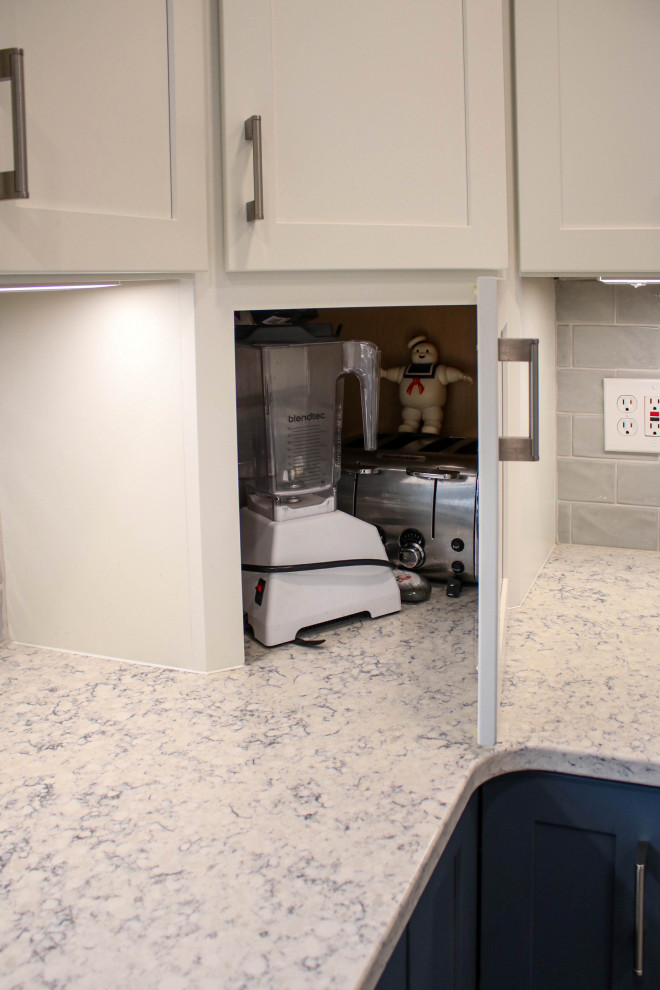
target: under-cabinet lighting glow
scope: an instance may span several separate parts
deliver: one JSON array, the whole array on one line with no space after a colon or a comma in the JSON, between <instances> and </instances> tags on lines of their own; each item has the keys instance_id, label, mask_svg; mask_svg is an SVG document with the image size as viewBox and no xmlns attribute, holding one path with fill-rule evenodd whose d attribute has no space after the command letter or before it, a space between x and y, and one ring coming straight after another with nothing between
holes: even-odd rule
<instances>
[{"instance_id":1,"label":"under-cabinet lighting glow","mask_svg":"<svg viewBox=\"0 0 660 990\"><path fill-rule=\"evenodd\" d=\"M64 291L82 289L102 288L119 286L120 282L107 282L105 283L93 283L40 285L10 286L0 286L0 292L29 292L52 291Z\"/></svg>"},{"instance_id":2,"label":"under-cabinet lighting glow","mask_svg":"<svg viewBox=\"0 0 660 990\"><path fill-rule=\"evenodd\" d=\"M615 278L599 277L599 281L600 281L606 284L623 284L630 285L634 287L640 287L649 284L660 284L660 278L648 278L644 277L632 278Z\"/></svg>"}]
</instances>

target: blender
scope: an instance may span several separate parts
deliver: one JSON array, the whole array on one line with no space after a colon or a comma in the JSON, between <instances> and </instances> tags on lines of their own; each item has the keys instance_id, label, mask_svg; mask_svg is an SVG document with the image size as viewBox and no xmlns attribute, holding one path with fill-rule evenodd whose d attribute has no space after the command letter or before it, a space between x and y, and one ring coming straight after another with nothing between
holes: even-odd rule
<instances>
[{"instance_id":1,"label":"blender","mask_svg":"<svg viewBox=\"0 0 660 990\"><path fill-rule=\"evenodd\" d=\"M238 429L240 477L245 489L245 504L241 510L241 533L243 608L256 639L268 647L295 640L300 629L366 611L373 618L401 609L400 592L377 528L337 509L336 491L340 475L343 375L351 373L359 378L365 448L376 449L377 437L380 351L372 342L325 340L306 343L237 343L236 352Z\"/></svg>"}]
</instances>

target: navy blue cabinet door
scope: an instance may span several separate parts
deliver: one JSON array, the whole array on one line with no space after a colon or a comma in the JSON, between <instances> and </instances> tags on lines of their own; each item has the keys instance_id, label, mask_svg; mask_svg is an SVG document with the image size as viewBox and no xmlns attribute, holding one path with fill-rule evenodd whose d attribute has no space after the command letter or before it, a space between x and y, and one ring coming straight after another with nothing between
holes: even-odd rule
<instances>
[{"instance_id":1,"label":"navy blue cabinet door","mask_svg":"<svg viewBox=\"0 0 660 990\"><path fill-rule=\"evenodd\" d=\"M531 772L503 776L484 785L482 797L481 930L481 989L486 990L656 990L660 987L660 789L556 774ZM635 975L635 922L636 858L640 841L650 843L645 874L643 976Z\"/></svg>"},{"instance_id":2,"label":"navy blue cabinet door","mask_svg":"<svg viewBox=\"0 0 660 990\"><path fill-rule=\"evenodd\" d=\"M475 793L467 805L413 914L408 927L408 990L475 990L477 969L478 819L478 797Z\"/></svg>"},{"instance_id":3,"label":"navy blue cabinet door","mask_svg":"<svg viewBox=\"0 0 660 990\"><path fill-rule=\"evenodd\" d=\"M378 985L376 990L476 990L478 940L477 936L478 854L479 799L476 793L470 800L449 841L434 872L425 889Z\"/></svg>"},{"instance_id":4,"label":"navy blue cabinet door","mask_svg":"<svg viewBox=\"0 0 660 990\"><path fill-rule=\"evenodd\" d=\"M407 990L408 986L408 933L407 928L397 944L377 985L375 990Z\"/></svg>"}]
</instances>

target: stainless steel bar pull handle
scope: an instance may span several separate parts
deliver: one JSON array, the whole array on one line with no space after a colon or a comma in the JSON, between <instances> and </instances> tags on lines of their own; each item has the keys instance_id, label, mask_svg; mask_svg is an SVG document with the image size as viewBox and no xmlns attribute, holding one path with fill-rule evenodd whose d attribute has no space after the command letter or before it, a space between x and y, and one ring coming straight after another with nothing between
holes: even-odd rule
<instances>
[{"instance_id":1,"label":"stainless steel bar pull handle","mask_svg":"<svg viewBox=\"0 0 660 990\"><path fill-rule=\"evenodd\" d=\"M501 437L499 441L499 460L504 461L539 461L539 402L538 379L538 339L502 338L498 342L498 356L500 361L529 363L529 437Z\"/></svg>"},{"instance_id":2,"label":"stainless steel bar pull handle","mask_svg":"<svg viewBox=\"0 0 660 990\"><path fill-rule=\"evenodd\" d=\"M254 188L254 200L247 202L246 207L247 220L251 222L264 219L263 180L262 144L261 131L261 115L253 115L245 121L245 139L253 142L253 166Z\"/></svg>"},{"instance_id":3,"label":"stainless steel bar pull handle","mask_svg":"<svg viewBox=\"0 0 660 990\"><path fill-rule=\"evenodd\" d=\"M11 86L11 99L14 153L14 169L0 173L0 199L28 198L26 127L23 67L23 49L11 48L0 50L0 81L10 80Z\"/></svg>"},{"instance_id":4,"label":"stainless steel bar pull handle","mask_svg":"<svg viewBox=\"0 0 660 990\"><path fill-rule=\"evenodd\" d=\"M643 841L638 844L635 864L636 872L635 895L635 952L634 973L639 976L643 975L644 920L644 901L645 873L649 848L649 842Z\"/></svg>"}]
</instances>

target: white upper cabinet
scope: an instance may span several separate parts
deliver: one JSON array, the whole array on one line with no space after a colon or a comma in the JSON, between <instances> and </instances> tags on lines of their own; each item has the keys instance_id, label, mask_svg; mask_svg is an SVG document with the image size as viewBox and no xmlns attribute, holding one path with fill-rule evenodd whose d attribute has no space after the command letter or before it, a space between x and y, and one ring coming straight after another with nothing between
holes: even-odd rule
<instances>
[{"instance_id":1,"label":"white upper cabinet","mask_svg":"<svg viewBox=\"0 0 660 990\"><path fill-rule=\"evenodd\" d=\"M77 0L54 4L48 0L2 0L0 7L0 36L2 49L23 49L26 135L29 198L0 200L0 273L71 272L191 271L207 267L204 101L204 6L202 0ZM0 81L0 173L14 170L11 82Z\"/></svg>"},{"instance_id":2,"label":"white upper cabinet","mask_svg":"<svg viewBox=\"0 0 660 990\"><path fill-rule=\"evenodd\" d=\"M660 271L660 39L660 3L656 0L517 0L515 8L515 33L521 265L524 273L574 274L640 274Z\"/></svg>"},{"instance_id":3,"label":"white upper cabinet","mask_svg":"<svg viewBox=\"0 0 660 990\"><path fill-rule=\"evenodd\" d=\"M226 261L228 271L380 269L501 269L507 263L502 14L501 0L332 0L222 0L222 62ZM248 220L245 204L255 199L255 141L245 138L245 121L255 115L261 118L264 220Z\"/></svg>"}]
</instances>

